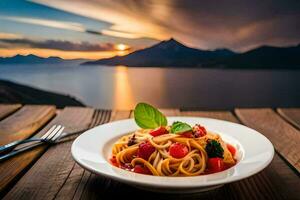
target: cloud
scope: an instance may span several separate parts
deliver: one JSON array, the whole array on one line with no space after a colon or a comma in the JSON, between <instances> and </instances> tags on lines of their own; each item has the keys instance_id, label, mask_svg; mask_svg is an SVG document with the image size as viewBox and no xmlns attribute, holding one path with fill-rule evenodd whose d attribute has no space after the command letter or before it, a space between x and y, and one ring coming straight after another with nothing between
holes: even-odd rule
<instances>
[{"instance_id":1,"label":"cloud","mask_svg":"<svg viewBox=\"0 0 300 200\"><path fill-rule=\"evenodd\" d=\"M10 39L0 38L0 48L8 48L8 46L11 48L32 48L51 49L69 51L115 51L115 47L114 44L110 43L98 44L92 44L88 42L75 43L73 42L67 41L51 40L39 41L21 38L22 39Z\"/></svg>"},{"instance_id":2,"label":"cloud","mask_svg":"<svg viewBox=\"0 0 300 200\"><path fill-rule=\"evenodd\" d=\"M31 24L36 25L53 28L68 30L79 32L84 32L90 34L98 35L101 36L105 35L115 37L134 39L143 38L143 36L142 36L128 32L120 31L114 31L109 29L101 31L86 29L82 24L74 22L61 21L39 18L17 17L19 16L1 16L0 14L0 19L1 19L22 23Z\"/></svg>"},{"instance_id":3,"label":"cloud","mask_svg":"<svg viewBox=\"0 0 300 200\"><path fill-rule=\"evenodd\" d=\"M199 0L150 0L152 1L142 0L138 1L134 0L92 0L88 1L84 0L79 0L75 1L69 0L32 0L35 2L59 9L79 15L107 22L112 24L109 31L128 32L129 34L159 39L165 39L170 37L174 37L179 40L192 46L203 48L229 47L235 50L246 50L255 46L264 44L279 45L286 45L299 43L300 39L300 3L299 1L288 0L284 1L278 0L254 0L250 1L230 0L225 1L213 0L209 1ZM117 35L112 32L111 35Z\"/></svg>"},{"instance_id":4,"label":"cloud","mask_svg":"<svg viewBox=\"0 0 300 200\"><path fill-rule=\"evenodd\" d=\"M84 32L85 30L83 26L79 23L72 22L58 21L50 20L46 19L32 18L23 17L11 16L0 16L0 19L8 20L17 22L31 24L49 27L61 29L71 30L75 31Z\"/></svg>"},{"instance_id":5,"label":"cloud","mask_svg":"<svg viewBox=\"0 0 300 200\"><path fill-rule=\"evenodd\" d=\"M4 33L0 32L0 39L18 39L22 38L22 36L18 34L10 33Z\"/></svg>"}]
</instances>

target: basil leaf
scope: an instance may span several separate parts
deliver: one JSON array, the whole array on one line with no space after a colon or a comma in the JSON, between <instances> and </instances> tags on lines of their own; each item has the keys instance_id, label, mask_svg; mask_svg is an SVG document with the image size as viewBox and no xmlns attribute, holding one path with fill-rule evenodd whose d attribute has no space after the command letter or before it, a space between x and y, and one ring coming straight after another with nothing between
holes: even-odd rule
<instances>
[{"instance_id":1,"label":"basil leaf","mask_svg":"<svg viewBox=\"0 0 300 200\"><path fill-rule=\"evenodd\" d=\"M134 117L135 121L139 127L147 129L154 129L161 126L166 126L167 124L167 120L165 116L157 109L150 105L145 103L141 103L137 104L134 110Z\"/></svg>"},{"instance_id":2,"label":"basil leaf","mask_svg":"<svg viewBox=\"0 0 300 200\"><path fill-rule=\"evenodd\" d=\"M174 122L171 127L171 132L175 134L180 134L185 132L193 130L192 129L192 128L189 124L177 121L178 122Z\"/></svg>"}]
</instances>

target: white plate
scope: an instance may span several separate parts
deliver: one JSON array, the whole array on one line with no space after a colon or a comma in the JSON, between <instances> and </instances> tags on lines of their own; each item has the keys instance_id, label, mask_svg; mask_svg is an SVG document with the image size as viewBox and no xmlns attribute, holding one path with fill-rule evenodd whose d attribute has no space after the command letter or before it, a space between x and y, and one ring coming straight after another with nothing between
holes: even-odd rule
<instances>
[{"instance_id":1,"label":"white plate","mask_svg":"<svg viewBox=\"0 0 300 200\"><path fill-rule=\"evenodd\" d=\"M242 125L225 121L207 118L189 117L168 117L169 125L174 121L180 121L185 122L191 125L200 124L204 126L211 131L220 134L225 141L234 145L237 149L237 155L238 163L233 167L221 172L208 175L203 175L191 177L161 177L148 175L144 175L131 172L112 166L108 160L111 155L112 144L121 136L130 132L134 131L138 128L133 119L123 120L105 124L99 126L87 131L79 136L74 142L71 149L72 155L76 162L84 168L97 174L138 187L143 189L161 192L176 192L183 193L204 191L216 188L228 183L240 180L248 177L257 173L266 167L271 161L274 154L274 150L273 146L269 140L261 134L254 130Z\"/></svg>"}]
</instances>

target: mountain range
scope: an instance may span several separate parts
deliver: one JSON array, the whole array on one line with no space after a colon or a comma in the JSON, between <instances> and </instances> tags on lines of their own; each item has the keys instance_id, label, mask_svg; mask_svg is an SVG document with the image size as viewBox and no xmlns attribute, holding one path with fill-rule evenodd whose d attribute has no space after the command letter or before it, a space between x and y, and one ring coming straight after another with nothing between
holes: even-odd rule
<instances>
[{"instance_id":1,"label":"mountain range","mask_svg":"<svg viewBox=\"0 0 300 200\"><path fill-rule=\"evenodd\" d=\"M263 46L241 53L235 52L228 49L204 50L189 47L172 38L170 40L162 41L150 47L132 52L124 56L118 56L92 61L88 61L81 59L67 60L57 57L52 57L44 58L33 55L21 56L23 55L17 55L13 57L1 58L0 56L0 64L58 64L64 62L76 61L76 63L80 63L83 65L106 65L113 66L120 65L136 67L191 67L224 68L253 69L300 69L300 45L288 47L283 47Z\"/></svg>"},{"instance_id":2,"label":"mountain range","mask_svg":"<svg viewBox=\"0 0 300 200\"><path fill-rule=\"evenodd\" d=\"M187 47L174 39L170 39L159 43L148 48L136 51L124 56L117 56L110 58L102 59L95 61L90 61L83 63L84 65L88 64L103 65L121 65L137 67L198 67L221 68L234 68L247 69L251 68L258 69L256 68L269 69L300 69L300 45L291 47L280 47L264 46L253 49L243 53L234 52L228 49L204 50Z\"/></svg>"},{"instance_id":3,"label":"mountain range","mask_svg":"<svg viewBox=\"0 0 300 200\"><path fill-rule=\"evenodd\" d=\"M39 57L31 54L26 56L21 55L17 55L12 57L0 58L0 64L43 64L60 63L64 61L64 60L58 57L51 57L45 58Z\"/></svg>"},{"instance_id":4,"label":"mountain range","mask_svg":"<svg viewBox=\"0 0 300 200\"><path fill-rule=\"evenodd\" d=\"M23 55L18 55L11 57L0 57L0 64L56 64L64 62L81 62L86 61L88 60L82 59L76 59L66 60L59 57L51 57L45 58L30 54L25 56Z\"/></svg>"},{"instance_id":5,"label":"mountain range","mask_svg":"<svg viewBox=\"0 0 300 200\"><path fill-rule=\"evenodd\" d=\"M257 68L272 69L276 68L281 69L300 69L300 45L289 47L282 47L262 46L258 48L239 54L219 60L207 66L222 66L226 68Z\"/></svg>"}]
</instances>

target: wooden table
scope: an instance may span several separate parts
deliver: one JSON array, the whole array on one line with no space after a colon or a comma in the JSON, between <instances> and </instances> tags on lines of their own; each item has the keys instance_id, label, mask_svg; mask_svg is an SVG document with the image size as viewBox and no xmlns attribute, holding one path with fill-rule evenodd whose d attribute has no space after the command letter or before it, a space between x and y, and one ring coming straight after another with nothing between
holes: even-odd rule
<instances>
[{"instance_id":1,"label":"wooden table","mask_svg":"<svg viewBox=\"0 0 300 200\"><path fill-rule=\"evenodd\" d=\"M237 109L233 111L185 111L178 109L160 109L168 116L195 116L215 118L244 124L261 132L272 142L276 149L276 154L271 164L264 170L258 174L244 180L229 184L216 190L200 194L178 195L161 194L144 191L93 174L83 169L74 162L71 156L70 150L74 137L52 146L43 145L0 163L0 197L6 199L106 199L116 197L136 199L203 199L296 199L300 199L300 180L299 176L300 168L300 108L278 109L265 108ZM41 135L54 124L65 124L67 132L78 131L111 121L133 117L130 110L103 110L85 107L67 107L62 110L57 110L54 106L26 105L0 105L0 144L2 145L17 139L23 139L35 135Z\"/></svg>"}]
</instances>

